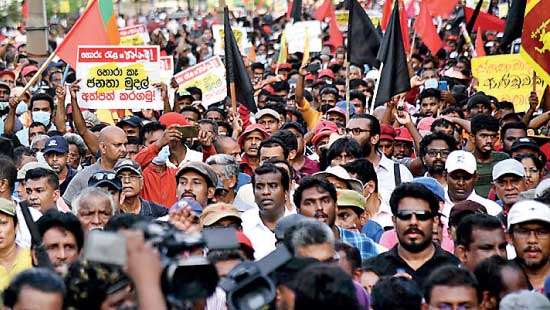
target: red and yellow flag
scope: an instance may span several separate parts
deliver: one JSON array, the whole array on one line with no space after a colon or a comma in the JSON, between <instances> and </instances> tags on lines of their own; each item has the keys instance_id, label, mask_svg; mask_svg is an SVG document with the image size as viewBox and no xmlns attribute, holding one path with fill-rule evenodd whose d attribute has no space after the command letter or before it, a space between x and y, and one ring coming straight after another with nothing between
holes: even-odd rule
<instances>
[{"instance_id":1,"label":"red and yellow flag","mask_svg":"<svg viewBox=\"0 0 550 310\"><path fill-rule=\"evenodd\" d=\"M536 71L537 75L546 81L550 85L550 1L544 0L528 0L525 11L525 15L521 40L521 49L520 53L529 65Z\"/></svg>"},{"instance_id":2,"label":"red and yellow flag","mask_svg":"<svg viewBox=\"0 0 550 310\"><path fill-rule=\"evenodd\" d=\"M119 33L113 8L113 0L92 0L89 4L85 11L76 22L57 49L55 53L73 68L76 68L77 51L79 45L118 45L120 41Z\"/></svg>"}]
</instances>

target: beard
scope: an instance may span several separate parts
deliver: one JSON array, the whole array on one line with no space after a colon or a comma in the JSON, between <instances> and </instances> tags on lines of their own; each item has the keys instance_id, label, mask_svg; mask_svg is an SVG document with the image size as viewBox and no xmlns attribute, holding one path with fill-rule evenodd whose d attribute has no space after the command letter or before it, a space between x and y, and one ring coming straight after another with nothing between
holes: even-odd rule
<instances>
[{"instance_id":1,"label":"beard","mask_svg":"<svg viewBox=\"0 0 550 310\"><path fill-rule=\"evenodd\" d=\"M427 170L430 175L443 175L443 174L445 171L445 165L443 162L437 161L439 162L433 162L432 165L428 166L427 165Z\"/></svg>"},{"instance_id":2,"label":"beard","mask_svg":"<svg viewBox=\"0 0 550 310\"><path fill-rule=\"evenodd\" d=\"M421 234L424 239L412 241L406 240L406 235L408 232L408 230L404 232L401 236L398 233L399 244L406 250L412 253L418 253L422 251L427 248L431 243L432 245L432 235L427 236L425 233L421 232L417 229L414 230Z\"/></svg>"}]
</instances>

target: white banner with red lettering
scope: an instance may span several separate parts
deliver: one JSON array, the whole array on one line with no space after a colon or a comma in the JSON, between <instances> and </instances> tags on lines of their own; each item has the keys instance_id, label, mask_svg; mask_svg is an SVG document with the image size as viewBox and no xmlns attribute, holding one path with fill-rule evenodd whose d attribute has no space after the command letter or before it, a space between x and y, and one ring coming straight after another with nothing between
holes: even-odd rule
<instances>
[{"instance_id":1,"label":"white banner with red lettering","mask_svg":"<svg viewBox=\"0 0 550 310\"><path fill-rule=\"evenodd\" d=\"M173 76L179 86L177 91L183 91L187 88L194 87L201 89L202 93L202 102L203 106L208 107L210 104L224 100L227 95L227 90L225 76L225 67L219 56L214 56L192 67L186 69Z\"/></svg>"},{"instance_id":2,"label":"white banner with red lettering","mask_svg":"<svg viewBox=\"0 0 550 310\"><path fill-rule=\"evenodd\" d=\"M78 95L79 105L84 108L95 109L150 109L161 110L163 106L160 91L152 85L161 81L161 70L160 51L158 46L79 46L77 61L77 78L81 80L80 85L81 89Z\"/></svg>"}]
</instances>

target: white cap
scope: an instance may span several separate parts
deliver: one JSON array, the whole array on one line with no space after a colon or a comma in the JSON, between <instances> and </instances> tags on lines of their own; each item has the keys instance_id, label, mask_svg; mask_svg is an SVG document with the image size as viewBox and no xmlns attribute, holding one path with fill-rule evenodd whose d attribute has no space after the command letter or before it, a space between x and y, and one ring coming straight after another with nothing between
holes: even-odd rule
<instances>
[{"instance_id":1,"label":"white cap","mask_svg":"<svg viewBox=\"0 0 550 310\"><path fill-rule=\"evenodd\" d=\"M280 114L276 111L272 109L268 108L266 108L258 111L255 115L255 119L258 120L262 117L266 115L269 115L275 118L280 121L281 119L281 118Z\"/></svg>"},{"instance_id":2,"label":"white cap","mask_svg":"<svg viewBox=\"0 0 550 310\"><path fill-rule=\"evenodd\" d=\"M550 190L550 179L544 179L539 183L535 189L535 197L541 197L549 188Z\"/></svg>"},{"instance_id":3,"label":"white cap","mask_svg":"<svg viewBox=\"0 0 550 310\"><path fill-rule=\"evenodd\" d=\"M349 184L351 190L358 191L356 192L363 193L363 185L361 181L357 179L351 177L349 173L341 166L332 166L327 168L323 171L316 173L312 176L324 179L329 176L333 176L344 181Z\"/></svg>"},{"instance_id":4,"label":"white cap","mask_svg":"<svg viewBox=\"0 0 550 310\"><path fill-rule=\"evenodd\" d=\"M450 153L446 160L445 167L448 173L451 173L458 170L463 170L470 174L474 174L477 169L477 163L475 158L472 153L461 150L457 150Z\"/></svg>"},{"instance_id":5,"label":"white cap","mask_svg":"<svg viewBox=\"0 0 550 310\"><path fill-rule=\"evenodd\" d=\"M512 174L521 177L525 177L525 173L523 165L518 161L514 159L505 159L495 164L492 171L492 175L493 181L495 181L502 176L508 174Z\"/></svg>"},{"instance_id":6,"label":"white cap","mask_svg":"<svg viewBox=\"0 0 550 310\"><path fill-rule=\"evenodd\" d=\"M510 229L511 225L531 221L542 221L550 223L550 207L544 203L533 200L523 200L514 204L510 210L508 214L507 221L507 228Z\"/></svg>"}]
</instances>

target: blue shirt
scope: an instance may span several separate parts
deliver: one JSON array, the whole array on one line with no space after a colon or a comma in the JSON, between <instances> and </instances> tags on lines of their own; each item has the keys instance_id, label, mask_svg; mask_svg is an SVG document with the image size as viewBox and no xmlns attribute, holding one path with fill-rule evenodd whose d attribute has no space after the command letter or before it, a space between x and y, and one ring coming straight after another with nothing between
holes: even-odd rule
<instances>
[{"instance_id":1,"label":"blue shirt","mask_svg":"<svg viewBox=\"0 0 550 310\"><path fill-rule=\"evenodd\" d=\"M341 228L336 226L339 232L340 240L353 246L357 248L361 255L362 260L369 259L367 258L373 257L379 254L377 248L376 243L370 238L365 235L365 234Z\"/></svg>"},{"instance_id":2,"label":"blue shirt","mask_svg":"<svg viewBox=\"0 0 550 310\"><path fill-rule=\"evenodd\" d=\"M381 225L376 222L372 220L368 220L368 222L362 228L362 233L369 237L370 238L374 241L378 243L384 231L384 230Z\"/></svg>"}]
</instances>

